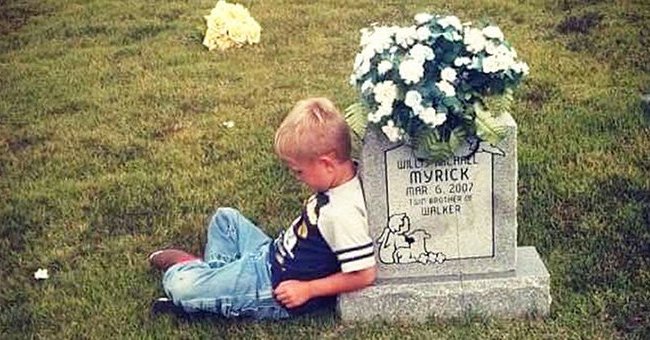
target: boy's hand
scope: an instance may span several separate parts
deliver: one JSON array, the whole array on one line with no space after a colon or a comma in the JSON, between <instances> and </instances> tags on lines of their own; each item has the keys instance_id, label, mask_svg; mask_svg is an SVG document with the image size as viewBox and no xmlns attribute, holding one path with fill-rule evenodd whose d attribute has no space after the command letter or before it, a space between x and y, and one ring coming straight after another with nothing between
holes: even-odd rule
<instances>
[{"instance_id":1,"label":"boy's hand","mask_svg":"<svg viewBox=\"0 0 650 340\"><path fill-rule=\"evenodd\" d=\"M308 282L306 282L295 280L288 280L280 283L274 291L275 297L281 304L287 308L293 308L298 307L305 303L313 296Z\"/></svg>"}]
</instances>

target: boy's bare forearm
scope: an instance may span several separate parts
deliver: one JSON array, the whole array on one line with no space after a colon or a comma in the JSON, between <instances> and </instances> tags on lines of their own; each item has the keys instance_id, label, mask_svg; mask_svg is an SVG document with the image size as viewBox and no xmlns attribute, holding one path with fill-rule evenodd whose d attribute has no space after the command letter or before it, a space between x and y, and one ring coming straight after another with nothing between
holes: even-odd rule
<instances>
[{"instance_id":1,"label":"boy's bare forearm","mask_svg":"<svg viewBox=\"0 0 650 340\"><path fill-rule=\"evenodd\" d=\"M370 285L373 283L376 277L376 268L374 265L373 267L358 271L345 273L339 272L323 278L308 281L313 297L330 296L361 289Z\"/></svg>"},{"instance_id":2,"label":"boy's bare forearm","mask_svg":"<svg viewBox=\"0 0 650 340\"><path fill-rule=\"evenodd\" d=\"M284 306L288 308L295 308L316 297L330 296L361 289L373 283L376 276L376 269L374 266L370 268L358 271L346 273L339 272L326 277L309 281L288 280L280 283L274 291L275 298Z\"/></svg>"}]
</instances>

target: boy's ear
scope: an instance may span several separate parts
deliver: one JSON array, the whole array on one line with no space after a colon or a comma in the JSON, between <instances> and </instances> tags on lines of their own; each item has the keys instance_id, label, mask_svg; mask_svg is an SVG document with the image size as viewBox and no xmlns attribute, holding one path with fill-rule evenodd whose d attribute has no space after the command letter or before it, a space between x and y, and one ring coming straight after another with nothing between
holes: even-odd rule
<instances>
[{"instance_id":1,"label":"boy's ear","mask_svg":"<svg viewBox=\"0 0 650 340\"><path fill-rule=\"evenodd\" d=\"M326 169L333 169L336 164L336 160L334 155L332 154L327 154L320 156L318 159L321 163Z\"/></svg>"}]
</instances>

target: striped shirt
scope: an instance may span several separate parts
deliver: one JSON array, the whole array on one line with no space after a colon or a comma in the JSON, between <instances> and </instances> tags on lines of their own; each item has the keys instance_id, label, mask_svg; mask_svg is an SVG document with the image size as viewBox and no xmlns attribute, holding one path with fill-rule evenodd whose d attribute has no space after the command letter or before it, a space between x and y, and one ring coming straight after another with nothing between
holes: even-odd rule
<instances>
[{"instance_id":1,"label":"striped shirt","mask_svg":"<svg viewBox=\"0 0 650 340\"><path fill-rule=\"evenodd\" d=\"M349 181L328 191L311 196L304 204L301 214L288 229L281 233L273 243L271 251L271 267L273 287L285 280L311 280L325 277L338 272L351 272L366 269L375 265L373 246L367 222L365 204L359 180L356 176ZM335 304L336 297L314 298L290 312L300 314Z\"/></svg>"}]
</instances>

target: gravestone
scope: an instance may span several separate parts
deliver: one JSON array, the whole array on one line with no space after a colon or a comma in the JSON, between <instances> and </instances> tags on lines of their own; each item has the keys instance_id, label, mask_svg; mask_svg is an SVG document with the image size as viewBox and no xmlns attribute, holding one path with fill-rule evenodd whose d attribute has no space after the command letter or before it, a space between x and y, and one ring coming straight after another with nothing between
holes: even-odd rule
<instances>
[{"instance_id":1,"label":"gravestone","mask_svg":"<svg viewBox=\"0 0 650 340\"><path fill-rule=\"evenodd\" d=\"M388 319L411 319L422 320L428 317L456 317L471 313L508 317L548 314L550 306L549 274L534 247L517 247L517 176L516 125L512 117L508 116L509 135L498 145L490 145L483 142L471 148L476 151L469 156L455 157L438 163L428 163L418 160L407 145L389 142L381 132L369 128L365 137L362 155L362 175L371 235L375 242L375 254L378 265L378 276L376 284L361 291L340 295L339 310L343 320Z\"/></svg>"}]
</instances>

